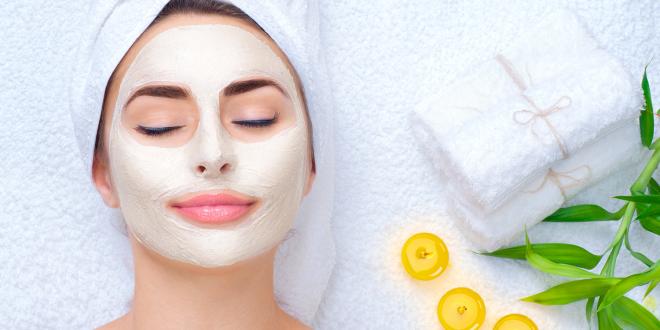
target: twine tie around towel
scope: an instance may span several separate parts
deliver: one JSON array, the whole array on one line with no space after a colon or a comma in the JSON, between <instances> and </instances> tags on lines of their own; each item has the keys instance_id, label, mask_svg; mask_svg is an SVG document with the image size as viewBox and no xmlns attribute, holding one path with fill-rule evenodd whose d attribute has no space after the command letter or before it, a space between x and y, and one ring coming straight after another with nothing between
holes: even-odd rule
<instances>
[{"instance_id":1,"label":"twine tie around towel","mask_svg":"<svg viewBox=\"0 0 660 330\"><path fill-rule=\"evenodd\" d=\"M534 193L539 191L548 181L553 181L559 189L561 194L565 201L567 198L565 190L579 185L584 184L591 178L592 174L591 168L587 165L582 165L566 171L561 172L550 168L539 186L533 190L523 191L529 193ZM573 174L577 172L582 169L586 169L586 174L578 178ZM571 182L571 183L564 185L561 182L560 178L564 178Z\"/></svg>"},{"instance_id":2,"label":"twine tie around towel","mask_svg":"<svg viewBox=\"0 0 660 330\"><path fill-rule=\"evenodd\" d=\"M563 159L568 158L568 151L566 145L554 126L546 116L571 106L572 101L569 96L561 96L554 104L547 108L543 109L536 105L537 104L524 93L527 87L520 74L514 68L510 61L500 54L494 58L501 64L505 71L513 81L521 92L521 96L529 103L533 110L526 109L518 110L513 113L513 120L522 125L531 125L530 128L531 131L537 139L541 140L539 133L534 129L537 120L542 120L549 129L559 148Z\"/></svg>"}]
</instances>

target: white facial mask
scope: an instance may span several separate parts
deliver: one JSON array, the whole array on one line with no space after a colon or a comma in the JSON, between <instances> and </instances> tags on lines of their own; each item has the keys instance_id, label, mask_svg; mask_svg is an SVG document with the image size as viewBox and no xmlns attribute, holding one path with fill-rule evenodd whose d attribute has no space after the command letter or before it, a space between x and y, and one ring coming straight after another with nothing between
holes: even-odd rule
<instances>
[{"instance_id":1,"label":"white facial mask","mask_svg":"<svg viewBox=\"0 0 660 330\"><path fill-rule=\"evenodd\" d=\"M310 171L307 134L303 105L292 76L285 64L268 45L246 30L230 25L213 24L175 27L162 32L145 45L128 69L121 83L110 130L109 147L111 177L119 197L121 210L129 229L143 245L168 258L205 267L226 266L262 253L280 243L291 228L303 196L304 186ZM199 115L199 123L193 137L183 145L176 147L161 147L139 143L121 123L121 110L134 89L153 82L169 82L188 87L197 104ZM256 142L242 142L231 136L221 124L219 102L223 88L233 82L251 76L266 77L280 83L291 97L296 119L295 124L262 141ZM168 201L184 194L204 191L212 189L229 189L260 199L262 205L242 221L215 227L197 225L185 220L165 206ZM222 164L222 158L230 163L232 168L226 173L220 173L219 166L212 165L206 170L218 172L215 176L202 176L196 170L201 163Z\"/></svg>"}]
</instances>

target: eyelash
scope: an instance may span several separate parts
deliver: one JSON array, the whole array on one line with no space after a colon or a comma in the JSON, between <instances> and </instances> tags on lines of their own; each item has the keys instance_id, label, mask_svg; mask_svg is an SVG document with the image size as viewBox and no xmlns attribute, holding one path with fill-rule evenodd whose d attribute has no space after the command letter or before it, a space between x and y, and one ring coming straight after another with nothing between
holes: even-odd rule
<instances>
[{"instance_id":1,"label":"eyelash","mask_svg":"<svg viewBox=\"0 0 660 330\"><path fill-rule=\"evenodd\" d=\"M277 112L274 117L271 119L248 120L240 120L232 121L232 123L238 125L251 128L264 128L272 125L277 122L278 116Z\"/></svg>"},{"instance_id":2,"label":"eyelash","mask_svg":"<svg viewBox=\"0 0 660 330\"><path fill-rule=\"evenodd\" d=\"M152 136L158 136L167 135L184 126L162 127L146 127L139 125L136 128L137 131L145 135Z\"/></svg>"},{"instance_id":3,"label":"eyelash","mask_svg":"<svg viewBox=\"0 0 660 330\"><path fill-rule=\"evenodd\" d=\"M172 133L183 126L162 127L147 127L138 125L135 129L142 134L149 136L164 136ZM246 120L232 121L232 123L242 126L252 128L264 128L272 125L277 122L278 114L274 114L276 115L271 119Z\"/></svg>"}]
</instances>

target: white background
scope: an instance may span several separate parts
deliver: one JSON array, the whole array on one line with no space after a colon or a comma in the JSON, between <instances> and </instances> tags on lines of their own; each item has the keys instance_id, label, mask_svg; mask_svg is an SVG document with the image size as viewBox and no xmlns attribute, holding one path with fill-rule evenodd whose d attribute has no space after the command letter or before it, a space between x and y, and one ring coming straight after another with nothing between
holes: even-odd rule
<instances>
[{"instance_id":1,"label":"white background","mask_svg":"<svg viewBox=\"0 0 660 330\"><path fill-rule=\"evenodd\" d=\"M338 244L337 265L324 306L321 325L330 329L440 329L435 312L438 300L449 288L467 285L481 294L488 310L485 329L491 329L497 318L509 313L522 312L536 320L541 329L585 329L584 302L563 307L544 307L515 301L522 297L545 289L561 279L542 275L521 262L499 260L473 255L452 226L452 220L442 217L445 198L428 160L418 149L407 120L410 111L417 101L458 76L461 72L515 43L518 35L548 13L559 8L568 8L574 11L601 45L623 61L638 83L645 65L655 54L655 59L650 68L656 99L660 100L660 22L660 1L438 1L323 1L324 30L337 107L337 155L335 225ZM400 265L400 248L409 235L420 230L430 230L442 237L449 244L450 268L433 282L423 283L409 279ZM529 232L533 241L564 241L578 243L599 255L613 237L615 223L601 225L541 224ZM620 204L607 197L625 192L637 173L631 169L579 196L577 201L603 203L612 209ZM653 258L660 258L660 238L640 240L640 236L651 237L634 226L632 233L633 244ZM619 268L622 275L642 269L639 263L622 260Z\"/></svg>"},{"instance_id":2,"label":"white background","mask_svg":"<svg viewBox=\"0 0 660 330\"><path fill-rule=\"evenodd\" d=\"M560 279L539 274L522 263L473 255L449 218L443 216L446 197L424 155L419 152L406 118L416 102L476 63L515 42L516 35L553 10L562 7L573 8L603 47L622 59L634 77L641 77L642 67L655 55L656 60L650 65L650 76L656 100L660 100L660 15L660 4L656 1L473 1L323 1L323 33L336 101L337 191L334 224L338 250L336 268L316 326L325 329L439 329L434 309L440 296L451 287L469 286L483 295L487 308L486 329L505 313L522 312L532 317L544 329L585 329L583 303L560 307L544 307L515 301L519 298L546 288ZM129 248L121 235L96 235L113 230L110 224L94 222L107 208L89 209L89 205L100 203L96 194L91 200L70 201L67 196L81 194L82 170L76 145L60 141L72 141L73 129L57 116L68 116L66 83L59 79L72 67L77 42L83 34L74 22L85 17L88 0L25 3L16 1L0 3L0 84L0 149L12 157L0 157L0 325L4 328L32 329L57 328L92 328L117 317L132 292L131 265L124 262ZM450 267L438 280L422 283L408 279L399 262L400 246L410 234L423 230L432 231L444 238L451 252ZM533 241L566 241L580 244L598 254L608 245L616 224L584 225L541 224L529 231ZM613 208L619 204L607 197L624 192L638 170L632 168L581 194L575 202L598 202ZM651 240L634 225L632 235L633 245L653 258L660 257L660 239ZM620 275L642 269L638 263L622 258ZM69 168L47 168L49 160L71 163ZM48 112L41 122L25 122L20 119ZM38 197L32 201L15 197L26 192ZM21 34L5 33L17 26L23 27ZM64 210L68 217L54 216ZM90 220L72 223L71 218Z\"/></svg>"}]
</instances>

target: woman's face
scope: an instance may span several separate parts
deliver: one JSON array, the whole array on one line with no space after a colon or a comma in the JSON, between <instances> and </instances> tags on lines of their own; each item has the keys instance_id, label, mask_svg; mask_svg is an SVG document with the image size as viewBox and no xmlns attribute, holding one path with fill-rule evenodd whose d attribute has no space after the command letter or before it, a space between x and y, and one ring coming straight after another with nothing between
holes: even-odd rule
<instances>
[{"instance_id":1,"label":"woman's face","mask_svg":"<svg viewBox=\"0 0 660 330\"><path fill-rule=\"evenodd\" d=\"M269 250L281 241L291 228L302 198L310 188L313 176L305 111L290 66L277 46L258 30L237 19L211 15L173 15L153 26L133 45L120 64L106 99L104 136L108 154L108 169L95 165L95 181L107 204L119 206L130 231L139 242L165 257L205 267L226 266Z\"/></svg>"}]
</instances>

